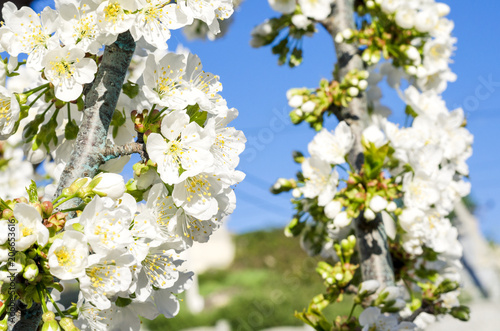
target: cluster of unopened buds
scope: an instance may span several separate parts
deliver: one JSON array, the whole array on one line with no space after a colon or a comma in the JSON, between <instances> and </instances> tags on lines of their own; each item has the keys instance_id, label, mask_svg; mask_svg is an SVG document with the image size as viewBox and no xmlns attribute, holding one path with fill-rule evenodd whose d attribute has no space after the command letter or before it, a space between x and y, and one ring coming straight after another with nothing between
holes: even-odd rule
<instances>
[{"instance_id":1,"label":"cluster of unopened buds","mask_svg":"<svg viewBox=\"0 0 500 331\"><path fill-rule=\"evenodd\" d=\"M385 178L383 171L374 179L367 179L362 170L359 174L354 173L350 175L346 182L347 186L338 192L339 200L346 208L349 218L353 218L358 216L360 211L364 210L363 215L366 220L369 221L376 219L376 214L385 210L386 212L400 214L401 210L394 201L400 196L401 185L394 182L393 178Z\"/></svg>"},{"instance_id":2,"label":"cluster of unopened buds","mask_svg":"<svg viewBox=\"0 0 500 331\"><path fill-rule=\"evenodd\" d=\"M334 80L330 82L325 79L320 80L319 88L314 90L303 88L295 88L288 91L287 95L289 106L295 109L291 111L290 116L292 123L298 124L304 121L309 123L311 127L318 131L323 127L324 113L327 112L333 113L342 107L346 107L353 99L368 88L368 84L367 80L369 76L368 71L362 70L353 70L346 74L340 83Z\"/></svg>"},{"instance_id":3,"label":"cluster of unopened buds","mask_svg":"<svg viewBox=\"0 0 500 331\"><path fill-rule=\"evenodd\" d=\"M356 246L356 238L353 234L332 245L339 260L339 261L333 266L328 263L323 261L319 262L316 270L320 275L328 286L335 286L342 289L348 286L352 280L356 271L360 265L351 264L351 258L354 254Z\"/></svg>"},{"instance_id":4,"label":"cluster of unopened buds","mask_svg":"<svg viewBox=\"0 0 500 331\"><path fill-rule=\"evenodd\" d=\"M138 113L136 109L131 112L131 118L134 124L134 129L136 132L144 134L147 137L151 132L159 133L161 125L161 114L160 110L156 109L149 111L148 109L144 109L141 113Z\"/></svg>"}]
</instances>

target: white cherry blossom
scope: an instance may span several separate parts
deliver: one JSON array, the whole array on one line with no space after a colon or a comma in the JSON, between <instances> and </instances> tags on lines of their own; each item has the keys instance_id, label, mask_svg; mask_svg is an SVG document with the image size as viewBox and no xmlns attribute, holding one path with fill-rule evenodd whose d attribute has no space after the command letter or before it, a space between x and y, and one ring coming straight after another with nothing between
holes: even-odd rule
<instances>
[{"instance_id":1,"label":"white cherry blossom","mask_svg":"<svg viewBox=\"0 0 500 331\"><path fill-rule=\"evenodd\" d=\"M352 147L354 140L350 127L345 122L341 122L337 127L334 134L324 129L319 132L308 146L309 153L313 156L320 158L325 161L332 164L342 164L346 162L345 157Z\"/></svg>"},{"instance_id":2,"label":"white cherry blossom","mask_svg":"<svg viewBox=\"0 0 500 331\"><path fill-rule=\"evenodd\" d=\"M75 279L75 278L83 276L85 273L85 268L87 267L89 251L86 236L78 231L66 230L61 238L55 239L50 248L48 254L48 261L51 274L63 280Z\"/></svg>"},{"instance_id":3,"label":"white cherry blossom","mask_svg":"<svg viewBox=\"0 0 500 331\"><path fill-rule=\"evenodd\" d=\"M189 122L189 117L185 111L174 111L165 116L162 122L161 131L162 135L154 133L150 134L147 141L147 150L151 159L158 164L158 172L162 180L168 184L176 184L191 176L197 175L213 164L213 155L209 152L210 147L213 143L213 135L206 129L201 128L196 122Z\"/></svg>"},{"instance_id":4,"label":"white cherry blossom","mask_svg":"<svg viewBox=\"0 0 500 331\"><path fill-rule=\"evenodd\" d=\"M92 82L95 74L97 70L97 66L94 60L89 58L85 58L85 52L78 48L69 48L69 46L53 49L46 54L42 62L45 69L44 72L48 80L54 84L55 94L57 98L63 101L71 101L77 99L82 93L84 84Z\"/></svg>"},{"instance_id":5,"label":"white cherry blossom","mask_svg":"<svg viewBox=\"0 0 500 331\"><path fill-rule=\"evenodd\" d=\"M41 248L47 244L49 237L48 229L42 224L42 217L35 207L22 203L17 203L13 210L14 216L17 221L15 225L15 251L23 251L27 249L36 242Z\"/></svg>"}]
</instances>

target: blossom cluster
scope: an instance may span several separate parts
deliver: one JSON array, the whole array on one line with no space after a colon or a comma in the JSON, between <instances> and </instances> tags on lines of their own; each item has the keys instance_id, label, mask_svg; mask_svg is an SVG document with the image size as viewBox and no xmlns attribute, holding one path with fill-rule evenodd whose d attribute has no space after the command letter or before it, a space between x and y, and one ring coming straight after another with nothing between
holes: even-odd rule
<instances>
[{"instance_id":1,"label":"blossom cluster","mask_svg":"<svg viewBox=\"0 0 500 331\"><path fill-rule=\"evenodd\" d=\"M219 21L228 18L233 12L231 0L206 1L184 0L173 3L161 1L112 1L98 2L73 0L75 1L55 1L55 10L48 7L38 14L28 7L17 8L13 3L8 2L3 6L2 12L5 22L0 29L0 50L8 53L10 57L8 71L12 72L18 67L17 58L23 54L27 54L26 67L43 72L43 82L50 82L54 87L55 98L67 102L76 100L81 96L84 85L92 82L97 69L96 56L103 46L112 44L120 34L129 30L135 41L142 43L145 48L166 49L171 30L178 29L191 24L195 18L207 23L213 33L219 33ZM3 138L12 133L14 124L20 117L20 108L12 94L7 91L0 91L1 100L11 107L3 107L0 124L0 134Z\"/></svg>"},{"instance_id":2,"label":"blossom cluster","mask_svg":"<svg viewBox=\"0 0 500 331\"><path fill-rule=\"evenodd\" d=\"M161 314L168 318L174 317L179 311L178 295L190 286L193 273L184 268L185 252L195 242L205 243L235 208L236 199L233 187L245 177L237 168L246 140L244 134L228 124L238 116L238 110L229 107L221 95L222 87L219 76L204 71L200 58L182 49L175 53L166 50L171 31L202 21L214 35L219 32L219 21L229 18L233 11L232 0L202 1L195 0L153 1L76 1L56 1L54 10L47 7L39 15L27 7L18 8L10 2L3 7L5 22L0 29L0 48L10 56L2 62L1 71L7 78L0 87L0 140L0 165L2 169L0 203L0 281L2 288L2 319L9 303L19 299L27 305L42 304L44 328L71 330L139 330L139 316L152 319ZM57 190L62 173L74 156L75 141L86 118L86 92L100 68L104 48L118 41L119 35L130 33L137 46L117 103L107 135L107 148L141 145L141 160L133 165L134 177L126 183L121 174L131 155L106 155L96 177L77 178L69 187ZM78 300L65 288L77 279ZM29 179L53 181L43 189ZM44 178L34 175L34 169L43 162ZM72 305L64 307L56 301L64 297L73 301ZM7 290L13 281L17 290L12 293Z\"/></svg>"},{"instance_id":3,"label":"blossom cluster","mask_svg":"<svg viewBox=\"0 0 500 331\"><path fill-rule=\"evenodd\" d=\"M304 119L319 131L308 146L309 158L296 151L293 159L302 166L296 179L279 179L272 188L273 193L291 191L296 214L284 233L300 237L303 248L311 254L337 259L344 271L353 269L339 251L338 246L353 231L353 222L382 222L389 238L390 255L403 258L405 267L396 271L401 278L412 284L408 289L401 286L398 300L414 298L414 292L422 293L433 314L422 313L412 326L398 322L420 306L413 303L397 305L397 309L388 309L374 300L359 318L359 325L365 329L390 330L423 328L439 314L451 314L457 318L466 319L467 309L458 302L462 249L457 231L449 219L456 203L469 194L471 185L465 179L469 171L466 161L471 156L473 137L465 127L466 120L462 109L448 110L441 94L455 77L449 67L456 40L451 34L454 23L445 17L451 11L447 5L430 1L370 0L355 8L362 22L357 30L346 29L333 37L336 44L351 43L358 47L368 73L352 84L357 90L348 101L338 105L331 96L335 95L335 80L331 84L321 82L319 90L291 89L287 95L291 107L295 108L290 115L293 123L299 123ZM388 118L392 110L381 103L382 94L378 84L384 79L398 93L406 105L405 111L407 120L404 126L391 122ZM345 106L360 94L368 102L368 111L357 119L363 129L358 141L346 121L342 118L340 106ZM364 155L364 164L358 170L348 156L356 144L360 144ZM324 117L336 114L340 121L334 132L323 128ZM328 283L329 292L337 290ZM309 308L315 307L316 297ZM344 77L356 75L354 71ZM309 115L314 111L314 119Z\"/></svg>"},{"instance_id":4,"label":"blossom cluster","mask_svg":"<svg viewBox=\"0 0 500 331\"><path fill-rule=\"evenodd\" d=\"M450 12L449 6L443 3L419 0L405 1L382 0L374 1L369 0L364 7L360 7L360 14L368 14L375 19L373 23L358 31L346 30L337 36L337 40L355 41L367 46L363 53L363 60L371 65L380 62L381 52L385 58L391 58L395 66L402 69L415 80L415 84L421 91L433 90L441 94L446 88L448 82L456 81L456 75L450 71L449 65L457 41L451 34L455 24L445 16ZM378 25L379 31L373 31L374 24Z\"/></svg>"}]
</instances>

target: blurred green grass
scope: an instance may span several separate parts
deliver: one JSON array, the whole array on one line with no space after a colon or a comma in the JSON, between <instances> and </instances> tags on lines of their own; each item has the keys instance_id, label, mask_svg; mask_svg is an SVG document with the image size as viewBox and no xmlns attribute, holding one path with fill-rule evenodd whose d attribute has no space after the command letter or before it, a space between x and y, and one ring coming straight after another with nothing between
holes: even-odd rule
<instances>
[{"instance_id":1,"label":"blurred green grass","mask_svg":"<svg viewBox=\"0 0 500 331\"><path fill-rule=\"evenodd\" d=\"M206 298L206 308L200 313L195 315L190 313L183 301L180 312L174 319L167 319L162 316L153 321L144 320L149 330L178 330L201 326L214 326L218 320L224 319L230 323L232 330L250 331L279 326L299 326L304 324L293 316L295 310L302 311L314 296L321 293L325 290L320 277L315 271L317 259L309 257L300 247L298 240L285 237L281 229L267 231L259 231L235 236L236 256L232 266L227 270L210 271L199 276L200 294ZM351 304L348 302L331 307L341 314L348 314Z\"/></svg>"}]
</instances>

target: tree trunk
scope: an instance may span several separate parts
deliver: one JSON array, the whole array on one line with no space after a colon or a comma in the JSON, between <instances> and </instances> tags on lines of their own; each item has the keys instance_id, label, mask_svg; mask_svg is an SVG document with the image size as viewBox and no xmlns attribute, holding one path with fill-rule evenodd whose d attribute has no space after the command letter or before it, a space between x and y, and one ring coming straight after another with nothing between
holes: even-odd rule
<instances>
[{"instance_id":1,"label":"tree trunk","mask_svg":"<svg viewBox=\"0 0 500 331\"><path fill-rule=\"evenodd\" d=\"M394 285L394 275L391 256L388 249L387 236L380 215L374 220L367 223L363 216L363 211L354 222L363 280L375 279L384 287ZM364 162L363 148L361 144L362 133L368 120L367 104L366 97L362 94L350 102L347 108L343 108L338 116L339 120L344 120L350 127L355 139L353 147L348 156L349 161L356 171L360 170ZM337 34L347 29L355 29L354 18L354 0L335 0L333 7L332 14L321 23L329 33L334 40ZM334 42L337 58L338 74L336 80L340 82L345 75L353 69L364 70L364 65L355 43Z\"/></svg>"}]
</instances>

